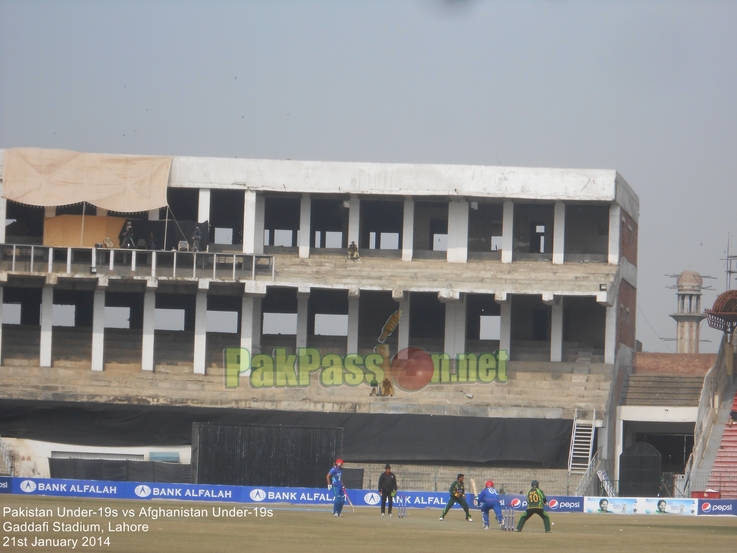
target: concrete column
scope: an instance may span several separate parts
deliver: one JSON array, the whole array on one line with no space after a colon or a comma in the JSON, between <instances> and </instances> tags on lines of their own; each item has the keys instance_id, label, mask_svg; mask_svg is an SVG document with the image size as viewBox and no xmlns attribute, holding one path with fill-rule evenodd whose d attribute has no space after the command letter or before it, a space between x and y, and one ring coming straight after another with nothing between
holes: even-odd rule
<instances>
[{"instance_id":1,"label":"concrete column","mask_svg":"<svg viewBox=\"0 0 737 553\"><path fill-rule=\"evenodd\" d=\"M109 210L98 207L97 206L96 211L97 216L107 216ZM151 220L150 215L151 212L149 212L149 220ZM155 210L157 213L158 215L158 210Z\"/></svg>"},{"instance_id":2,"label":"concrete column","mask_svg":"<svg viewBox=\"0 0 737 553\"><path fill-rule=\"evenodd\" d=\"M464 301L453 301L445 304L446 309L445 314L445 327L444 352L448 354L451 359L455 359L456 355L465 352L466 314L466 307Z\"/></svg>"},{"instance_id":3,"label":"concrete column","mask_svg":"<svg viewBox=\"0 0 737 553\"><path fill-rule=\"evenodd\" d=\"M413 257L413 243L414 221L414 201L411 197L407 197L404 201L403 223L402 242L402 261L411 261Z\"/></svg>"},{"instance_id":4,"label":"concrete column","mask_svg":"<svg viewBox=\"0 0 737 553\"><path fill-rule=\"evenodd\" d=\"M52 341L53 305L53 288L50 286L44 286L42 290L40 349L40 367L51 367Z\"/></svg>"},{"instance_id":5,"label":"concrete column","mask_svg":"<svg viewBox=\"0 0 737 553\"><path fill-rule=\"evenodd\" d=\"M202 289L198 289L196 296L195 311L194 345L193 366L194 374L205 374L206 370L206 350L207 328L207 288Z\"/></svg>"},{"instance_id":6,"label":"concrete column","mask_svg":"<svg viewBox=\"0 0 737 553\"><path fill-rule=\"evenodd\" d=\"M2 180L0 178L0 224L0 243L6 243L6 227L5 223L7 216L7 200L3 197L4 189Z\"/></svg>"},{"instance_id":7,"label":"concrete column","mask_svg":"<svg viewBox=\"0 0 737 553\"><path fill-rule=\"evenodd\" d=\"M105 303L105 288L99 288L94 291L93 308L92 335L91 358L91 369L94 371L100 371L104 370L104 325Z\"/></svg>"},{"instance_id":8,"label":"concrete column","mask_svg":"<svg viewBox=\"0 0 737 553\"><path fill-rule=\"evenodd\" d=\"M160 211L157 207L156 209L149 210L148 215L148 220L151 221L156 221L160 220ZM98 216L100 213L100 211L98 207Z\"/></svg>"},{"instance_id":9,"label":"concrete column","mask_svg":"<svg viewBox=\"0 0 737 553\"><path fill-rule=\"evenodd\" d=\"M246 191L244 197L243 252L249 254L263 254L265 203L264 198L260 196L254 191Z\"/></svg>"},{"instance_id":10,"label":"concrete column","mask_svg":"<svg viewBox=\"0 0 737 553\"><path fill-rule=\"evenodd\" d=\"M511 356L511 339L512 307L511 305L512 299L511 295L504 294L504 300L497 299L497 301L500 305L500 344L499 349L505 351Z\"/></svg>"},{"instance_id":11,"label":"concrete column","mask_svg":"<svg viewBox=\"0 0 737 553\"><path fill-rule=\"evenodd\" d=\"M560 296L556 296L557 301L552 302L551 342L550 345L550 360L553 362L562 362L563 330L564 297Z\"/></svg>"},{"instance_id":12,"label":"concrete column","mask_svg":"<svg viewBox=\"0 0 737 553\"><path fill-rule=\"evenodd\" d=\"M621 223L621 207L615 204L610 207L609 215L608 264L618 264L620 256L620 245Z\"/></svg>"},{"instance_id":13,"label":"concrete column","mask_svg":"<svg viewBox=\"0 0 737 553\"><path fill-rule=\"evenodd\" d=\"M503 207L503 219L502 246L501 259L502 263L511 263L513 259L513 244L514 214L514 203L511 201L505 201Z\"/></svg>"},{"instance_id":14,"label":"concrete column","mask_svg":"<svg viewBox=\"0 0 737 553\"><path fill-rule=\"evenodd\" d=\"M348 321L347 354L358 353L359 328L359 297L349 295L348 302Z\"/></svg>"},{"instance_id":15,"label":"concrete column","mask_svg":"<svg viewBox=\"0 0 737 553\"><path fill-rule=\"evenodd\" d=\"M469 204L463 200L454 200L449 203L448 214L448 249L446 253L446 258L448 262L457 263L467 263L468 238Z\"/></svg>"},{"instance_id":16,"label":"concrete column","mask_svg":"<svg viewBox=\"0 0 737 553\"><path fill-rule=\"evenodd\" d=\"M3 316L3 303L4 287L0 286L0 359L2 359L2 326L4 321ZM2 199L0 201L4 202L7 200ZM1 187L1 182L0 185Z\"/></svg>"},{"instance_id":17,"label":"concrete column","mask_svg":"<svg viewBox=\"0 0 737 553\"><path fill-rule=\"evenodd\" d=\"M359 247L359 254L361 246L359 239L360 221L360 197L356 195L350 195L349 212L348 245L354 240Z\"/></svg>"},{"instance_id":18,"label":"concrete column","mask_svg":"<svg viewBox=\"0 0 737 553\"><path fill-rule=\"evenodd\" d=\"M211 190L206 188L199 189L198 214L198 222L202 222L209 221L210 215Z\"/></svg>"},{"instance_id":19,"label":"concrete column","mask_svg":"<svg viewBox=\"0 0 737 553\"><path fill-rule=\"evenodd\" d=\"M409 296L409 291L406 299L403 299L398 302L398 307L402 310L402 314L399 325L397 330L398 334L398 352L408 347L409 347L410 337L410 328L411 314Z\"/></svg>"},{"instance_id":20,"label":"concrete column","mask_svg":"<svg viewBox=\"0 0 737 553\"><path fill-rule=\"evenodd\" d=\"M154 340L155 318L155 289L147 289L144 294L143 326L142 339L142 370L147 371L154 371Z\"/></svg>"},{"instance_id":21,"label":"concrete column","mask_svg":"<svg viewBox=\"0 0 737 553\"><path fill-rule=\"evenodd\" d=\"M557 202L554 206L553 251L553 256L552 258L553 264L564 264L565 244L565 212L566 208L565 204L561 202Z\"/></svg>"},{"instance_id":22,"label":"concrete column","mask_svg":"<svg viewBox=\"0 0 737 553\"><path fill-rule=\"evenodd\" d=\"M56 216L56 207L54 206L46 206L44 209L44 216L47 218L51 218Z\"/></svg>"},{"instance_id":23,"label":"concrete column","mask_svg":"<svg viewBox=\"0 0 737 553\"><path fill-rule=\"evenodd\" d=\"M299 258L309 258L310 252L311 215L311 199L309 194L303 194L301 198L300 209L300 226L298 239L299 253Z\"/></svg>"},{"instance_id":24,"label":"concrete column","mask_svg":"<svg viewBox=\"0 0 737 553\"><path fill-rule=\"evenodd\" d=\"M615 358L617 343L617 324L618 302L617 300L614 305L606 307L605 338L605 343L604 362L608 364L612 364L615 362Z\"/></svg>"},{"instance_id":25,"label":"concrete column","mask_svg":"<svg viewBox=\"0 0 737 553\"><path fill-rule=\"evenodd\" d=\"M242 298L241 319L241 326L240 347L248 350L252 356L261 352L260 342L261 332L261 307L262 297L245 296Z\"/></svg>"},{"instance_id":26,"label":"concrete column","mask_svg":"<svg viewBox=\"0 0 737 553\"><path fill-rule=\"evenodd\" d=\"M296 347L301 348L307 347L308 312L309 288L305 293L300 289L297 294L298 302L297 324Z\"/></svg>"}]
</instances>

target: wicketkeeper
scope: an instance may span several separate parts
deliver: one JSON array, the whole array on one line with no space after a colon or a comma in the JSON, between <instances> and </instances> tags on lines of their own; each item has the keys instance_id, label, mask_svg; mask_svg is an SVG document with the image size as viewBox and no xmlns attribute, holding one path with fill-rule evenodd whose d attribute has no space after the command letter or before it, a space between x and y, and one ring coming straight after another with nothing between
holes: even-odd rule
<instances>
[{"instance_id":1,"label":"wicketkeeper","mask_svg":"<svg viewBox=\"0 0 737 553\"><path fill-rule=\"evenodd\" d=\"M539 482L536 480L532 480L530 489L527 493L527 508L525 512L519 519L516 532L521 532L525 524L526 520L534 514L539 515L543 520L546 533L551 531L551 526L549 516L544 512L544 507L547 503L547 499L544 493L539 487Z\"/></svg>"}]
</instances>

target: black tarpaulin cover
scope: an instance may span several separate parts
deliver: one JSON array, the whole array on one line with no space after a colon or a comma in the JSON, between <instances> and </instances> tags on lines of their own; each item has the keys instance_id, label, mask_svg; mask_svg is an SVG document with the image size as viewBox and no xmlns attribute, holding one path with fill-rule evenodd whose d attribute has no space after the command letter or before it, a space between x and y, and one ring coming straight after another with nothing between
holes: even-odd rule
<instances>
[{"instance_id":1,"label":"black tarpaulin cover","mask_svg":"<svg viewBox=\"0 0 737 553\"><path fill-rule=\"evenodd\" d=\"M566 468L572 425L572 420L463 417L404 414L327 413L168 406L152 406L42 401L0 400L0 436L82 445L101 446L190 445L193 422L204 422L230 424L272 425L343 428L343 458L356 462L385 462L390 458L393 462L450 463L512 463L557 468Z\"/></svg>"}]
</instances>

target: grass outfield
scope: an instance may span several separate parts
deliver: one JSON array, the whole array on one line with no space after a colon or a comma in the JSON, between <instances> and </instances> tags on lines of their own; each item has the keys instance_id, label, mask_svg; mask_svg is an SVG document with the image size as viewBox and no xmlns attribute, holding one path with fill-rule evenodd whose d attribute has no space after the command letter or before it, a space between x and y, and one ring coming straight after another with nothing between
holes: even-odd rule
<instances>
[{"instance_id":1,"label":"grass outfield","mask_svg":"<svg viewBox=\"0 0 737 553\"><path fill-rule=\"evenodd\" d=\"M516 552L562 552L573 553L628 552L737 552L737 516L704 516L698 517L552 514L553 532L545 535L540 517L530 519L522 533L503 532L497 529L482 531L480 511L472 511L474 523L464 522L462 511L453 510L442 522L438 520L440 509L408 509L408 518L380 518L378 507L357 509L354 514L346 504L343 518L331 517L330 509L282 505L261 505L256 517L253 504L197 503L189 502L101 500L11 495L0 495L3 530L0 534L0 551L98 551L142 553L181 552L185 553L226 552L353 553L484 551L494 548L512 548ZM140 514L142 509L201 509L209 514L206 518L184 518L165 514L155 519ZM74 532L55 532L50 529L53 523L99 525L100 531ZM6 526L48 522L49 531L21 531ZM248 514L233 518L215 517L213 510L248 509ZM5 513L6 509L52 509L52 515L28 516L28 512ZM124 527L109 531L124 524L148 524L148 532L134 532ZM47 539L77 539L77 544L58 542L50 546L32 545ZM88 509L87 516L71 513L63 518L58 515L58 509ZM89 545L99 538L110 540L108 545ZM87 535L87 546L82 542Z\"/></svg>"}]
</instances>

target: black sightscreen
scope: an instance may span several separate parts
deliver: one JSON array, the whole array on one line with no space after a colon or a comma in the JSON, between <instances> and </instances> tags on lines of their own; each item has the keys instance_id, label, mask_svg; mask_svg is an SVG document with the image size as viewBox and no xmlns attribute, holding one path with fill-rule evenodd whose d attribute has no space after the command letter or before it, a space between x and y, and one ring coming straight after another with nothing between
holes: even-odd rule
<instances>
[{"instance_id":1,"label":"black sightscreen","mask_svg":"<svg viewBox=\"0 0 737 553\"><path fill-rule=\"evenodd\" d=\"M69 459L49 458L50 478L113 481L152 482L159 483L191 483L191 465L175 463L142 461L116 460Z\"/></svg>"},{"instance_id":2,"label":"black sightscreen","mask_svg":"<svg viewBox=\"0 0 737 553\"><path fill-rule=\"evenodd\" d=\"M661 469L661 454L651 445L644 442L638 442L626 449L620 456L620 470L619 495L625 497L656 497L660 489Z\"/></svg>"},{"instance_id":3,"label":"black sightscreen","mask_svg":"<svg viewBox=\"0 0 737 553\"><path fill-rule=\"evenodd\" d=\"M300 487L325 487L326 475L342 451L342 428L321 428L203 423L194 423L192 430L192 461L194 482L200 484Z\"/></svg>"}]
</instances>

